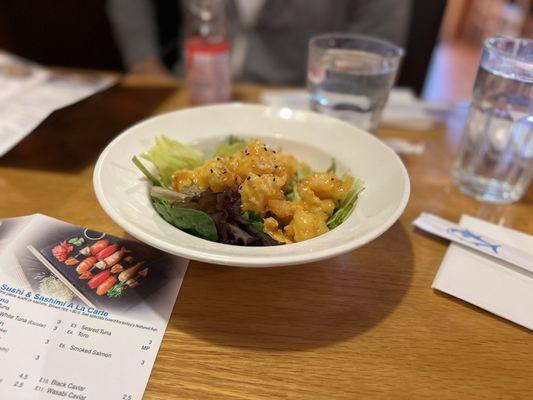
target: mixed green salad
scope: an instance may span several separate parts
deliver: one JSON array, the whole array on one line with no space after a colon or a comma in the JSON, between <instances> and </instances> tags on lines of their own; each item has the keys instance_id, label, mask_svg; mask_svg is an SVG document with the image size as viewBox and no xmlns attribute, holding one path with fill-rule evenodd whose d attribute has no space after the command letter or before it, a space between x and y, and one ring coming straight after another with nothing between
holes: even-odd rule
<instances>
[{"instance_id":1,"label":"mixed green salad","mask_svg":"<svg viewBox=\"0 0 533 400\"><path fill-rule=\"evenodd\" d=\"M138 157L134 156L132 161L152 184L149 195L154 208L165 221L179 229L193 235L208 240L227 244L250 246L269 246L297 242L318 236L340 225L351 213L364 186L363 181L346 174L340 177L336 174L336 162L333 158L331 165L325 172L312 171L308 165L255 139L249 141L232 136L217 145L215 152L209 155L165 136L159 136L152 147ZM152 173L140 159L152 164L156 172Z\"/></svg>"}]
</instances>

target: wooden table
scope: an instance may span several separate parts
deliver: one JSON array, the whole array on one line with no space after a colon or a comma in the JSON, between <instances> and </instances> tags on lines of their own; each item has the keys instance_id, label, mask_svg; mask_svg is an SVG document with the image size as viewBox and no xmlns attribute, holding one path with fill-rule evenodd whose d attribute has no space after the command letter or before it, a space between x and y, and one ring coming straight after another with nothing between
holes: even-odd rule
<instances>
[{"instance_id":1,"label":"wooden table","mask_svg":"<svg viewBox=\"0 0 533 400\"><path fill-rule=\"evenodd\" d=\"M533 198L532 191L518 204L503 206L483 204L460 194L450 182L449 173L461 126L453 121L430 132L416 133L382 129L380 136L407 137L426 143L425 155L403 157L412 181L411 199L401 219L381 237L352 253L309 265L266 269L230 268L191 262L174 310L144 399L343 399L370 398L533 399L533 341L529 331L461 301L434 291L430 287L448 244L413 229L411 222L423 210L456 220L463 212L533 234ZM91 178L95 160L107 142L124 128L145 117L185 106L187 98L180 82L161 82L131 78L114 88L52 115L40 127L0 161L0 218L40 212L64 220L121 236L128 235L105 215L95 199ZM244 101L257 101L260 87L238 86L235 97Z\"/></svg>"}]
</instances>

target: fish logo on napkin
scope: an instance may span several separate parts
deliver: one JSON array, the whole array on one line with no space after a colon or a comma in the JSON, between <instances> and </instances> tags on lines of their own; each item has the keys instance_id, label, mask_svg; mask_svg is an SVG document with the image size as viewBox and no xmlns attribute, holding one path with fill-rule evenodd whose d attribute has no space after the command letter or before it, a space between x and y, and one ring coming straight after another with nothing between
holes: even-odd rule
<instances>
[{"instance_id":1,"label":"fish logo on napkin","mask_svg":"<svg viewBox=\"0 0 533 400\"><path fill-rule=\"evenodd\" d=\"M487 247L491 249L497 256L498 250L502 245L497 244L493 244L486 240L480 235L474 233L467 229L461 228L448 228L448 232L458 237L463 241L467 242L477 247Z\"/></svg>"}]
</instances>

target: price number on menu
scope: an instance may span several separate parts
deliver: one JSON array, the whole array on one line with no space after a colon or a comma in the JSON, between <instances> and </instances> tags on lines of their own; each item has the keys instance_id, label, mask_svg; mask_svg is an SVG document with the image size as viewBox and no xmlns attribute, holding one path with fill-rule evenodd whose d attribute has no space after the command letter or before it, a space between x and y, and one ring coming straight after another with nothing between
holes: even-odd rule
<instances>
[{"instance_id":1,"label":"price number on menu","mask_svg":"<svg viewBox=\"0 0 533 400\"><path fill-rule=\"evenodd\" d=\"M134 397L130 394L123 394L122 398L120 399L125 400L132 400L133 398Z\"/></svg>"},{"instance_id":2,"label":"price number on menu","mask_svg":"<svg viewBox=\"0 0 533 400\"><path fill-rule=\"evenodd\" d=\"M25 373L20 373L17 380L14 382L13 386L19 388L25 387L24 386L24 381L26 381L28 379L29 375Z\"/></svg>"},{"instance_id":3,"label":"price number on menu","mask_svg":"<svg viewBox=\"0 0 533 400\"><path fill-rule=\"evenodd\" d=\"M151 349L151 346L153 342L152 340L149 340L147 344L141 345L140 349L143 351L147 351ZM146 362L143 358L140 363L141 366L143 366L147 363Z\"/></svg>"}]
</instances>

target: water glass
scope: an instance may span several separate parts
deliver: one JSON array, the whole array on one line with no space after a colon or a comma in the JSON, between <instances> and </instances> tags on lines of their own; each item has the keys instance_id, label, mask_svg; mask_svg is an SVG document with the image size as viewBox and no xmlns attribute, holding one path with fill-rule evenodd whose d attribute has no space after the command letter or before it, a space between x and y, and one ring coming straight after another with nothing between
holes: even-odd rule
<instances>
[{"instance_id":1,"label":"water glass","mask_svg":"<svg viewBox=\"0 0 533 400\"><path fill-rule=\"evenodd\" d=\"M374 38L365 36L348 34L326 34L311 38L309 45L308 68L308 87L311 97L311 108L315 111L333 116L346 121L365 130L375 133L391 88L394 82L403 53L402 49L388 42Z\"/></svg>"},{"instance_id":2,"label":"water glass","mask_svg":"<svg viewBox=\"0 0 533 400\"><path fill-rule=\"evenodd\" d=\"M528 188L533 174L533 40L516 38L512 39L498 37L489 39L485 42L474 88L472 101L459 152L452 174L453 179L463 193L471 195L480 200L501 203L509 203L519 200Z\"/></svg>"}]
</instances>

